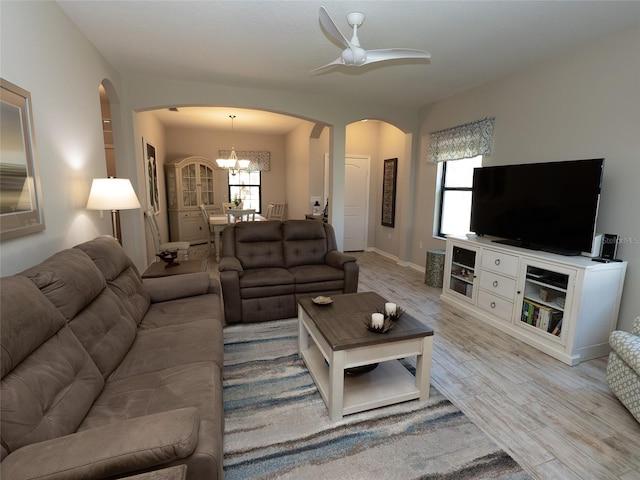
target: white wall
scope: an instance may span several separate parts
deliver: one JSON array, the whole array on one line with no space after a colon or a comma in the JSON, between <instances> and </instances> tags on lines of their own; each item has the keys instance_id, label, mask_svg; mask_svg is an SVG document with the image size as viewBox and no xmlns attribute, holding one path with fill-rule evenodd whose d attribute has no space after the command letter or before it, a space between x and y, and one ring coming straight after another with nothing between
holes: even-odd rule
<instances>
[{"instance_id":1,"label":"white wall","mask_svg":"<svg viewBox=\"0 0 640 480\"><path fill-rule=\"evenodd\" d=\"M422 108L420 161L418 167L418 188L416 192L412 257L417 264L423 264L422 252L414 246L421 240L430 248L443 248L444 242L431 237L435 199L436 166L426 163L428 133L488 116L496 116L492 155L484 163L490 165L605 157L606 161L597 231L618 234L623 238L618 257L629 262L618 327L629 330L634 317L640 314L640 220L640 195L638 185L640 178L640 29L633 29L586 46L568 55Z\"/></svg>"},{"instance_id":2,"label":"white wall","mask_svg":"<svg viewBox=\"0 0 640 480\"><path fill-rule=\"evenodd\" d=\"M146 144L152 145L155 149L159 191L159 200L160 210L156 218L162 243L169 241L166 192L165 187L165 174L163 166L166 160L167 150L165 143L165 130L163 126L152 112L142 112L136 116L136 131L138 135L138 147L135 153L136 162L146 166ZM154 256L155 249L149 226L145 223L144 237L147 250L147 264L158 259ZM145 180L139 191L139 198L143 211L151 209L148 199L147 183Z\"/></svg>"},{"instance_id":3,"label":"white wall","mask_svg":"<svg viewBox=\"0 0 640 480\"><path fill-rule=\"evenodd\" d=\"M620 257L630 261L621 316L620 326L629 329L632 317L640 313L640 298L632 294L640 290L640 217L637 213L640 139L640 59L638 53L640 34L637 29L588 45L570 55L424 107L417 116L418 108L397 108L339 97L247 88L133 76L120 77L53 2L1 2L0 76L32 93L35 136L42 183L46 226L46 231L2 243L0 273L4 275L20 271L55 252L111 230L110 219L84 209L92 178L106 175L98 87L107 78L114 86L119 107L113 110L118 176L131 178L138 192L145 192L140 139L144 129L134 122L134 112L176 105L228 105L269 110L331 125L329 144L332 182L330 216L340 243L343 231L344 156L346 149L346 126L366 117L386 121L405 132L404 157L413 159L403 176L409 184L415 178L415 188L405 189L407 204L399 239L398 255L401 261L422 265L426 248L442 248L442 240L432 239L435 167L426 164L426 139L430 131L493 115L497 117L492 163L511 163L605 156L607 161L598 230L622 235ZM146 262L145 228L141 211L122 211L124 247L141 268Z\"/></svg>"},{"instance_id":4,"label":"white wall","mask_svg":"<svg viewBox=\"0 0 640 480\"><path fill-rule=\"evenodd\" d=\"M263 209L271 201L284 201L284 193L281 188L285 175L286 154L284 135L250 134L236 132L233 136L230 131L222 131L213 129L168 127L166 131L167 160L196 155L202 156L214 162L219 157L219 150L230 150L233 141L237 151L270 151L270 170L261 173ZM228 202L228 177L226 171L218 170L218 189L215 193L215 203Z\"/></svg>"},{"instance_id":5,"label":"white wall","mask_svg":"<svg viewBox=\"0 0 640 480\"><path fill-rule=\"evenodd\" d=\"M1 276L16 273L42 260L55 252L93 238L98 234L111 234L111 220L108 211L101 220L97 211L87 211L85 207L92 179L106 176L106 167L98 86L107 78L118 91L121 87L120 77L69 20L55 2L2 2L0 21L0 76L31 93L35 142L42 186L42 192L46 229L42 232L2 242L0 270ZM124 220L131 215L139 215L140 211L122 212ZM116 141L122 140L122 131L115 131ZM117 119L113 127L122 126Z\"/></svg>"},{"instance_id":6,"label":"white wall","mask_svg":"<svg viewBox=\"0 0 640 480\"><path fill-rule=\"evenodd\" d=\"M330 210L330 220L334 227L339 246L341 246L343 235L344 209L343 196L344 176L345 136L346 125L363 118L377 118L393 124L404 131L417 133L417 108L404 108L373 104L369 102L356 102L351 99L337 96L328 97L321 95L305 94L287 91L265 90L204 83L161 79L151 77L125 76L123 81L126 87L123 111L134 112L172 106L232 106L240 108L254 108L292 115L331 126L329 149L332 165L331 173L332 183ZM287 210L289 216L307 211L307 207L296 205L293 211L287 195ZM128 252L137 263L145 255L141 248ZM131 173L140 182L143 177L141 168L136 165ZM133 150L138 141L133 137L128 144L131 156L135 156ZM309 156L309 131L306 135L306 145L305 157ZM132 123L127 115L123 115L125 122L131 122L131 131L135 131ZM140 224L133 228L142 231L144 225ZM308 172L302 181L308 184ZM292 166L287 163L287 169ZM288 169L287 176L291 175Z\"/></svg>"}]
</instances>

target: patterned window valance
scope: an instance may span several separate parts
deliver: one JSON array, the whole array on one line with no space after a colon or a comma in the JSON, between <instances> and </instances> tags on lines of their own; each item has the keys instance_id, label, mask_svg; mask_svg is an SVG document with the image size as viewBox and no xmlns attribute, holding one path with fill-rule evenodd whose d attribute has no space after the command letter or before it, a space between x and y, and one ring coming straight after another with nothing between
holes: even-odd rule
<instances>
[{"instance_id":1,"label":"patterned window valance","mask_svg":"<svg viewBox=\"0 0 640 480\"><path fill-rule=\"evenodd\" d=\"M450 128L430 133L428 157L429 162L434 163L450 160L455 160L475 157L479 155L491 155L493 131L495 117L487 117L487 118Z\"/></svg>"},{"instance_id":2,"label":"patterned window valance","mask_svg":"<svg viewBox=\"0 0 640 480\"><path fill-rule=\"evenodd\" d=\"M248 170L259 171L270 171L270 152L266 151L236 151L237 159L247 159L251 161ZM219 150L220 158L229 158L231 151L229 150Z\"/></svg>"}]
</instances>

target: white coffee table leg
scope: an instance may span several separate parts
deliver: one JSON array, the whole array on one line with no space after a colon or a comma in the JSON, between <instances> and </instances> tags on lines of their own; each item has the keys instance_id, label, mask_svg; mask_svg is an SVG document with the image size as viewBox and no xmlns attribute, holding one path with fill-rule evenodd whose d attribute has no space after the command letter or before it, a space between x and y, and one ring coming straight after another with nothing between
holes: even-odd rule
<instances>
[{"instance_id":1,"label":"white coffee table leg","mask_svg":"<svg viewBox=\"0 0 640 480\"><path fill-rule=\"evenodd\" d=\"M309 335L307 329L304 324L305 319L303 320L305 314L301 307L298 307L298 313L299 333L298 337L299 343L298 341L299 347L299 354L302 358L302 352L308 350L309 346Z\"/></svg>"},{"instance_id":2,"label":"white coffee table leg","mask_svg":"<svg viewBox=\"0 0 640 480\"><path fill-rule=\"evenodd\" d=\"M337 421L343 418L344 375L345 355L345 351L335 351L331 354L329 378L329 416L332 421Z\"/></svg>"},{"instance_id":3,"label":"white coffee table leg","mask_svg":"<svg viewBox=\"0 0 640 480\"><path fill-rule=\"evenodd\" d=\"M431 366L432 360L433 336L428 336L423 338L422 355L418 355L416 358L416 388L418 388L420 392L420 401L428 400L429 398Z\"/></svg>"}]
</instances>

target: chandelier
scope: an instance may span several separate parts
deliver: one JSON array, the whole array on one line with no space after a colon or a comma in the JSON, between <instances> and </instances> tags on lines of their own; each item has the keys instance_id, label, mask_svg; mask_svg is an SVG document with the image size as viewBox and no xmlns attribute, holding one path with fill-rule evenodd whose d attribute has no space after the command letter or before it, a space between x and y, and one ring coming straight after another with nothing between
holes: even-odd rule
<instances>
[{"instance_id":1,"label":"chandelier","mask_svg":"<svg viewBox=\"0 0 640 480\"><path fill-rule=\"evenodd\" d=\"M226 169L230 171L232 175L236 175L240 170L247 170L250 164L250 160L242 159L238 159L235 151L234 142L234 119L237 117L234 115L228 115L231 119L232 139L232 145L231 152L229 158L222 158L216 159L216 163L220 169L221 168Z\"/></svg>"}]
</instances>

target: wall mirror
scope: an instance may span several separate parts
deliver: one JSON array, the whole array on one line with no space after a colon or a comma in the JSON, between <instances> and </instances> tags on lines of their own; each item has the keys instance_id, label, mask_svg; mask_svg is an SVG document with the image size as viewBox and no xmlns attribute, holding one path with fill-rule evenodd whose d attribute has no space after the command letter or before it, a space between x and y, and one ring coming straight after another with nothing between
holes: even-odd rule
<instances>
[{"instance_id":1,"label":"wall mirror","mask_svg":"<svg viewBox=\"0 0 640 480\"><path fill-rule=\"evenodd\" d=\"M5 80L0 78L0 144L0 241L31 234L45 229L40 187L34 138L30 96L29 92Z\"/></svg>"}]
</instances>

